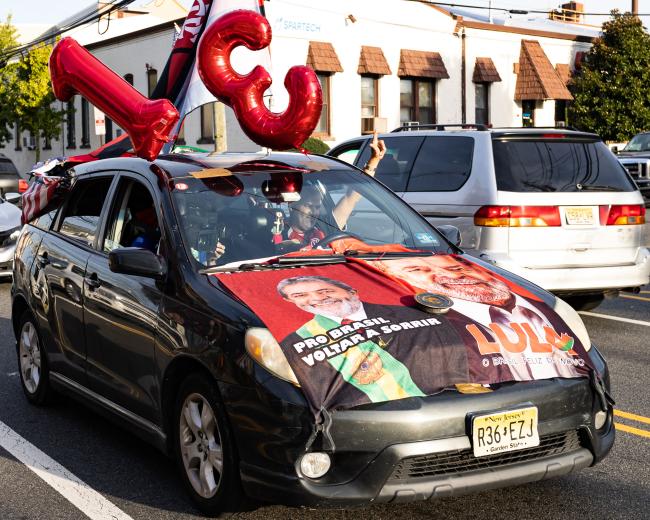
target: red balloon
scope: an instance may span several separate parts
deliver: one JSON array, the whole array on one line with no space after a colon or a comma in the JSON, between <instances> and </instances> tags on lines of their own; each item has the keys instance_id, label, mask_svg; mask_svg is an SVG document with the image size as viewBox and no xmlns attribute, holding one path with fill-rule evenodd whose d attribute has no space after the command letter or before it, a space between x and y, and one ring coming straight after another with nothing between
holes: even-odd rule
<instances>
[{"instance_id":1,"label":"red balloon","mask_svg":"<svg viewBox=\"0 0 650 520\"><path fill-rule=\"evenodd\" d=\"M284 84L290 96L289 106L283 113L272 113L264 104L263 95L272 82L270 75L263 67L257 66L248 75L240 75L231 67L230 58L232 50L241 44L252 50L261 50L271 43L271 28L265 17L248 10L236 10L223 15L206 30L199 43L198 54L198 67L199 75L209 91L225 104L232 107L243 130L250 139L262 146L278 149L297 148L311 135L319 120L322 108L322 92L315 72L307 66L294 66L287 73Z\"/></svg>"},{"instance_id":2,"label":"red balloon","mask_svg":"<svg viewBox=\"0 0 650 520\"><path fill-rule=\"evenodd\" d=\"M141 94L122 78L99 61L72 38L66 36L55 46L50 57L49 66L54 94L60 101L67 101L78 92L128 132L137 156L151 161L156 157L165 143L169 140L169 136L179 118L178 112L172 103L167 99L150 100Z\"/></svg>"}]
</instances>

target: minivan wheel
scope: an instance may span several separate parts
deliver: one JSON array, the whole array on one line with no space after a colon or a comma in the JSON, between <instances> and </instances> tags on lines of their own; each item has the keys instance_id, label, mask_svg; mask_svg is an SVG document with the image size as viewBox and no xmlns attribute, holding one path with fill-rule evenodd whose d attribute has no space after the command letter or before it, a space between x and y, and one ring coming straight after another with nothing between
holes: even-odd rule
<instances>
[{"instance_id":1,"label":"minivan wheel","mask_svg":"<svg viewBox=\"0 0 650 520\"><path fill-rule=\"evenodd\" d=\"M49 370L46 357L33 315L30 311L25 311L20 319L18 330L17 347L18 362L22 388L29 402L36 405L44 405L50 400L52 393L49 382Z\"/></svg>"},{"instance_id":2,"label":"minivan wheel","mask_svg":"<svg viewBox=\"0 0 650 520\"><path fill-rule=\"evenodd\" d=\"M577 311L588 311L594 309L600 305L604 299L604 294L590 294L586 295L582 295L566 296L562 298Z\"/></svg>"},{"instance_id":3,"label":"minivan wheel","mask_svg":"<svg viewBox=\"0 0 650 520\"><path fill-rule=\"evenodd\" d=\"M177 396L173 423L174 435L175 457L185 486L200 510L209 515L235 511L240 503L242 495L237 465L237 456L225 415L225 410L215 385L202 375L191 375L183 382Z\"/></svg>"}]
</instances>

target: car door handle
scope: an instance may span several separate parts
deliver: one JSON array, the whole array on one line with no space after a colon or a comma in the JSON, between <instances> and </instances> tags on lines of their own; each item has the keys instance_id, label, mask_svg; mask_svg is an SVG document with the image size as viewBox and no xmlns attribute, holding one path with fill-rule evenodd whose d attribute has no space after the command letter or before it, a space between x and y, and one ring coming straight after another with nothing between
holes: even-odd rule
<instances>
[{"instance_id":1,"label":"car door handle","mask_svg":"<svg viewBox=\"0 0 650 520\"><path fill-rule=\"evenodd\" d=\"M85 277L85 282L91 291L96 289L100 287L102 282L99 279L96 273L92 273L91 275Z\"/></svg>"},{"instance_id":2,"label":"car door handle","mask_svg":"<svg viewBox=\"0 0 650 520\"><path fill-rule=\"evenodd\" d=\"M45 252L41 255L37 255L36 259L39 266L42 268L49 264L50 263L47 252Z\"/></svg>"}]
</instances>

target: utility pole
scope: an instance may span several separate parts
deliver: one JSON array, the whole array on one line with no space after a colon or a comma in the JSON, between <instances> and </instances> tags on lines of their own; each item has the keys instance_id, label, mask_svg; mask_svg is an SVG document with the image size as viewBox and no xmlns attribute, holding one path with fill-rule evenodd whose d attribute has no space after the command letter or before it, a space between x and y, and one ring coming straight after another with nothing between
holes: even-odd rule
<instances>
[{"instance_id":1,"label":"utility pole","mask_svg":"<svg viewBox=\"0 0 650 520\"><path fill-rule=\"evenodd\" d=\"M638 0L632 0L632 14L636 16L638 16Z\"/></svg>"},{"instance_id":2,"label":"utility pole","mask_svg":"<svg viewBox=\"0 0 650 520\"><path fill-rule=\"evenodd\" d=\"M225 105L217 100L214 104L214 127L215 137L214 135L215 148L214 153L221 153L227 150L226 118L225 115Z\"/></svg>"}]
</instances>

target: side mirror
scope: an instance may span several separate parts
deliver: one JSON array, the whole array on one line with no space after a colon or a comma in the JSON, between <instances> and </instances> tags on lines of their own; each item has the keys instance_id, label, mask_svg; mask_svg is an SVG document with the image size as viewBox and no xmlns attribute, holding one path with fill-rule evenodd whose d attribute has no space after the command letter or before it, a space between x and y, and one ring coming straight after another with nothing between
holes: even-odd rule
<instances>
[{"instance_id":1,"label":"side mirror","mask_svg":"<svg viewBox=\"0 0 650 520\"><path fill-rule=\"evenodd\" d=\"M13 204L17 204L21 202L22 198L21 194L13 192L8 192L10 193L6 193L4 197L6 201Z\"/></svg>"},{"instance_id":2,"label":"side mirror","mask_svg":"<svg viewBox=\"0 0 650 520\"><path fill-rule=\"evenodd\" d=\"M619 149L618 146L612 146L611 149L612 153L616 155L619 153Z\"/></svg>"},{"instance_id":3,"label":"side mirror","mask_svg":"<svg viewBox=\"0 0 650 520\"><path fill-rule=\"evenodd\" d=\"M109 263L109 268L112 272L142 276L157 279L162 279L165 275L167 271L165 260L159 256L147 249L131 247L120 248L110 252L108 257Z\"/></svg>"},{"instance_id":4,"label":"side mirror","mask_svg":"<svg viewBox=\"0 0 650 520\"><path fill-rule=\"evenodd\" d=\"M456 226L450 225L440 225L435 228L451 243L456 246L460 246L462 239L460 230Z\"/></svg>"}]
</instances>

